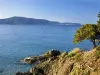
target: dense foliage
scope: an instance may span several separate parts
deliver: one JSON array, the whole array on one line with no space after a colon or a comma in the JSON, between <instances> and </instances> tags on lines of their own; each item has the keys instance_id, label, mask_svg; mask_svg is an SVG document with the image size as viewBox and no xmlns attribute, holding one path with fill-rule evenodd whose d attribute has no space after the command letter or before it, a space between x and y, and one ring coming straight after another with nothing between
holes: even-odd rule
<instances>
[{"instance_id":1,"label":"dense foliage","mask_svg":"<svg viewBox=\"0 0 100 75\"><path fill-rule=\"evenodd\" d=\"M100 12L98 15L99 21L98 19L97 24L86 24L84 25L76 31L76 35L75 33L74 38L73 42L75 43L79 43L85 40L90 40L93 44L94 48L100 44Z\"/></svg>"}]
</instances>

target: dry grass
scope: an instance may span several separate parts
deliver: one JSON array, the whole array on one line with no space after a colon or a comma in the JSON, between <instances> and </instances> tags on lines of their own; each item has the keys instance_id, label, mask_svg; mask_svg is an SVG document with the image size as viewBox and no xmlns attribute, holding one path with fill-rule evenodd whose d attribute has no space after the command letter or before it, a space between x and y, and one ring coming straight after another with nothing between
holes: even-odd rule
<instances>
[{"instance_id":1,"label":"dry grass","mask_svg":"<svg viewBox=\"0 0 100 75\"><path fill-rule=\"evenodd\" d=\"M78 48L75 48L75 49L68 53L64 52L60 54L57 58L51 61L42 63L43 64L39 64L38 67L40 66L44 71L45 74L48 75L100 75L100 51L96 49L95 49L88 51L82 51Z\"/></svg>"}]
</instances>

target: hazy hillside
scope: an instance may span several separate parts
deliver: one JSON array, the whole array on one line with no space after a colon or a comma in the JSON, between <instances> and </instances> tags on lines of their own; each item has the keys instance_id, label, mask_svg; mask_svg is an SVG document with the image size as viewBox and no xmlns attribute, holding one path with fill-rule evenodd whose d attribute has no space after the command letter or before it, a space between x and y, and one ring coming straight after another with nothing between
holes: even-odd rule
<instances>
[{"instance_id":1,"label":"hazy hillside","mask_svg":"<svg viewBox=\"0 0 100 75\"><path fill-rule=\"evenodd\" d=\"M45 19L34 19L35 18L17 17L16 15L15 17L5 18L5 19L0 19L0 24L14 24L14 25L19 25L19 24L32 24L33 25L43 24L44 25L44 24L57 24L57 25L68 25L64 23L61 23L56 21L49 21L49 20L45 20ZM74 24L74 23L68 23L68 24ZM75 24L76 24L76 23Z\"/></svg>"}]
</instances>

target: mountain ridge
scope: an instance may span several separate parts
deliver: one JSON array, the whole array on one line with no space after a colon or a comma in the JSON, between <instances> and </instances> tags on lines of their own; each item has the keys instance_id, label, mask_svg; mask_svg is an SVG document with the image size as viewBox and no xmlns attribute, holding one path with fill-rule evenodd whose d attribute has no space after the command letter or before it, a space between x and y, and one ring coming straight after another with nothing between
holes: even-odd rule
<instances>
[{"instance_id":1,"label":"mountain ridge","mask_svg":"<svg viewBox=\"0 0 100 75\"><path fill-rule=\"evenodd\" d=\"M2 19L0 19L0 24L8 24L15 25L26 24L24 25L30 24L34 25L43 24L44 25L48 24L51 25L49 24L62 25L69 25L67 24L72 25L82 25L79 23L74 23L66 22L62 23L57 21L51 21L44 19L40 19L30 18L17 16L15 16L11 17Z\"/></svg>"}]
</instances>

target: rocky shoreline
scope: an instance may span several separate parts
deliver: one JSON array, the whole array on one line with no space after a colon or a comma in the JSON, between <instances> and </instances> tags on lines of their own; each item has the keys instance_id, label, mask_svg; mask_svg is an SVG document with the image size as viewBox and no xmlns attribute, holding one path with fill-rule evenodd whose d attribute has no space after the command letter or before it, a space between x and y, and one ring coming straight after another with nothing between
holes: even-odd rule
<instances>
[{"instance_id":1,"label":"rocky shoreline","mask_svg":"<svg viewBox=\"0 0 100 75\"><path fill-rule=\"evenodd\" d=\"M24 59L20 60L20 62L28 64L34 64L36 66L34 68L32 68L27 72L17 72L16 75L33 75L32 71L33 73L33 71L38 69L37 68L36 65L37 66L42 63L46 61L50 62L51 61L57 57L57 56L61 54L61 52L57 50L53 49L52 50L48 52L43 54L44 55L37 56L33 56L25 57ZM39 68L38 70L40 70Z\"/></svg>"},{"instance_id":2,"label":"rocky shoreline","mask_svg":"<svg viewBox=\"0 0 100 75\"><path fill-rule=\"evenodd\" d=\"M30 56L25 58L21 60L21 62L29 64L36 64L37 63L38 64L51 59L52 58L56 57L56 56L60 55L61 52L57 50L54 49L48 52L43 54L44 55L36 56Z\"/></svg>"},{"instance_id":3,"label":"rocky shoreline","mask_svg":"<svg viewBox=\"0 0 100 75\"><path fill-rule=\"evenodd\" d=\"M100 47L97 48L90 51L84 51L78 48L76 48L69 52L61 52L57 50L52 50L48 52L43 54L44 55L37 56L33 56L27 57L22 60L21 61L25 63L32 64L38 63L27 72L17 72L16 75L99 75L100 73Z\"/></svg>"}]
</instances>

